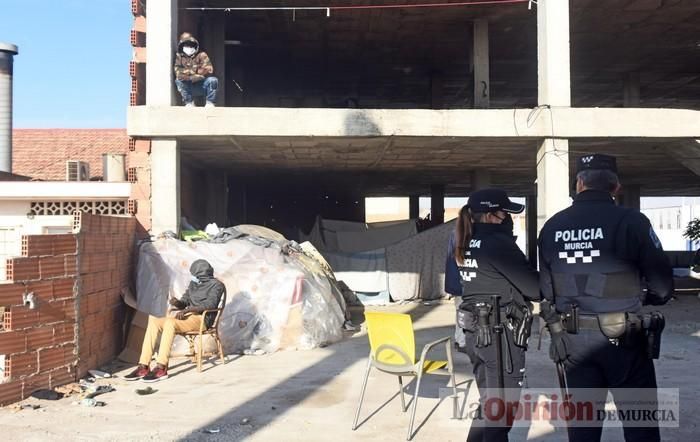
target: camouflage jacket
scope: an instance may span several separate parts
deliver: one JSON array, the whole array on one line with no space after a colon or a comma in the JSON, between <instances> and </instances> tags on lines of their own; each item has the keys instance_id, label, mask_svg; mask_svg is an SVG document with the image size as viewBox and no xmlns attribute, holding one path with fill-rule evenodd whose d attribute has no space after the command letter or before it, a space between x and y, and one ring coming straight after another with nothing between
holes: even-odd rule
<instances>
[{"instance_id":1,"label":"camouflage jacket","mask_svg":"<svg viewBox=\"0 0 700 442\"><path fill-rule=\"evenodd\" d=\"M213 66L208 55L205 52L201 51L190 57L179 51L176 55L174 70L175 74L177 80L186 81L191 81L195 82L204 80L207 77L213 75Z\"/></svg>"}]
</instances>

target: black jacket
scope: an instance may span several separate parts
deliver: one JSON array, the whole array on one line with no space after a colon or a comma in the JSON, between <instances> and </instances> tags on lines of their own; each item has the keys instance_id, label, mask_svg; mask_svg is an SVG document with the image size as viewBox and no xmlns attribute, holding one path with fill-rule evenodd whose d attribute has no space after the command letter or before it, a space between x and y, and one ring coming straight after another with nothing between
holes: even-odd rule
<instances>
[{"instance_id":1,"label":"black jacket","mask_svg":"<svg viewBox=\"0 0 700 442\"><path fill-rule=\"evenodd\" d=\"M512 226L504 224L489 224L475 223L473 237L465 253L464 262L459 266L459 270L463 288L462 296L465 301L469 301L481 294L501 294L501 304L505 305L513 301L515 293L519 293L527 300L535 301L540 299L538 276L537 272L529 265L524 255L517 245L516 239L512 234Z\"/></svg>"},{"instance_id":2,"label":"black jacket","mask_svg":"<svg viewBox=\"0 0 700 442\"><path fill-rule=\"evenodd\" d=\"M225 285L213 276L213 269L209 263L205 260L200 259L193 262L190 269L191 274L199 281L191 281L188 286L180 301L187 307L191 306L198 307L202 307L208 310L217 309L225 289ZM213 312L207 314L205 318L205 324L208 328L212 326L216 314Z\"/></svg>"},{"instance_id":3,"label":"black jacket","mask_svg":"<svg viewBox=\"0 0 700 442\"><path fill-rule=\"evenodd\" d=\"M609 193L589 190L577 195L572 206L558 213L547 221L540 233L539 242L541 291L546 299L555 301L557 311L566 312L572 304L578 305L581 313L636 312L643 303L657 305L666 303L673 293L672 268L648 219L637 210L616 206ZM647 292L644 298L642 280L646 282Z\"/></svg>"}]
</instances>

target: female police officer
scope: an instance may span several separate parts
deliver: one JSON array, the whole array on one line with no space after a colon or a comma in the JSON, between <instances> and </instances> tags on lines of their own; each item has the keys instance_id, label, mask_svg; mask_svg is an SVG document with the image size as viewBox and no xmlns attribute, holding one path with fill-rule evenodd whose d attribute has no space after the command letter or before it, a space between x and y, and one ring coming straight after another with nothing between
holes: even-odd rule
<instances>
[{"instance_id":1,"label":"female police officer","mask_svg":"<svg viewBox=\"0 0 700 442\"><path fill-rule=\"evenodd\" d=\"M459 309L458 320L466 333L466 351L472 363L474 375L480 392L482 406L487 397L493 397L498 387L506 387L504 400L517 402L524 375L525 353L532 319L529 300L540 300L538 273L528 265L524 255L516 244L512 231L512 222L509 213L521 213L525 206L510 201L505 191L498 189L484 189L472 193L466 206L461 209L457 224L455 257L463 286L462 303ZM512 419L506 416L494 416L482 408L483 422L472 421L468 441L507 441ZM496 324L493 295L499 295L501 324ZM503 371L501 376L497 368L500 364ZM496 348L502 348L501 359ZM495 333L495 325L503 334Z\"/></svg>"}]
</instances>

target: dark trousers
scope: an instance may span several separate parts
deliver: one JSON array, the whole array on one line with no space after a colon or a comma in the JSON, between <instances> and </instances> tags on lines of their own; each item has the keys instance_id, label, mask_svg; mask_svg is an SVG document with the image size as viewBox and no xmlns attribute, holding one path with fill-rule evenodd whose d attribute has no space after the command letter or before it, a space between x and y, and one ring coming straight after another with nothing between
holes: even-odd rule
<instances>
[{"instance_id":1,"label":"dark trousers","mask_svg":"<svg viewBox=\"0 0 700 442\"><path fill-rule=\"evenodd\" d=\"M467 438L467 442L485 442L508 441L508 434L512 425L512 416L503 422L494 422L485 418L483 406L487 397L493 397L498 387L497 353L495 342L488 347L476 348L476 339L474 333L466 331L466 350L473 367L473 371L480 395L480 403L482 407L482 415L485 419L481 422L473 421ZM514 345L512 333L506 329L504 335L503 352L504 386L506 393L505 401L510 402L517 402L524 377L525 361L525 349ZM496 339L495 333L491 338Z\"/></svg>"},{"instance_id":2,"label":"dark trousers","mask_svg":"<svg viewBox=\"0 0 700 442\"><path fill-rule=\"evenodd\" d=\"M616 389L625 389L626 396L630 397L630 393L636 394L635 399L656 403L656 381L653 361L647 358L642 342L614 345L598 330L580 330L578 334L570 334L572 345L570 358L565 364L569 388L597 389L594 400L604 404L608 388L614 399L623 395L621 390L616 394ZM631 427L623 422L625 442L640 441L651 442L660 440L658 424L647 427ZM593 442L601 440L602 427L579 427L572 425L568 428L569 442ZM654 389L653 397L641 397L644 391L635 389ZM649 390L645 394L649 396Z\"/></svg>"}]
</instances>

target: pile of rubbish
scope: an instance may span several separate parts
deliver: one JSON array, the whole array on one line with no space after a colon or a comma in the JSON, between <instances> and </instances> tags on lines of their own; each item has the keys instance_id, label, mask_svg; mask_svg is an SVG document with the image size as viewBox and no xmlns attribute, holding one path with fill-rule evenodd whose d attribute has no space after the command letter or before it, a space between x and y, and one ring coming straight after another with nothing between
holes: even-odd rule
<instances>
[{"instance_id":1,"label":"pile of rubbish","mask_svg":"<svg viewBox=\"0 0 700 442\"><path fill-rule=\"evenodd\" d=\"M169 297L181 298L190 280L189 267L195 259L205 259L213 266L216 278L225 284L227 291L227 302L220 321L219 332L226 353L264 354L283 349L311 349L341 340L346 322L346 304L343 293L327 263L310 243L298 244L269 229L260 226L243 225L222 229L211 225L204 231L184 231L181 240L173 235L165 235L140 244L137 272L135 308L143 315L166 316ZM175 342L174 353L186 352L187 344L179 336ZM205 343L205 350L213 350L213 342Z\"/></svg>"}]
</instances>

